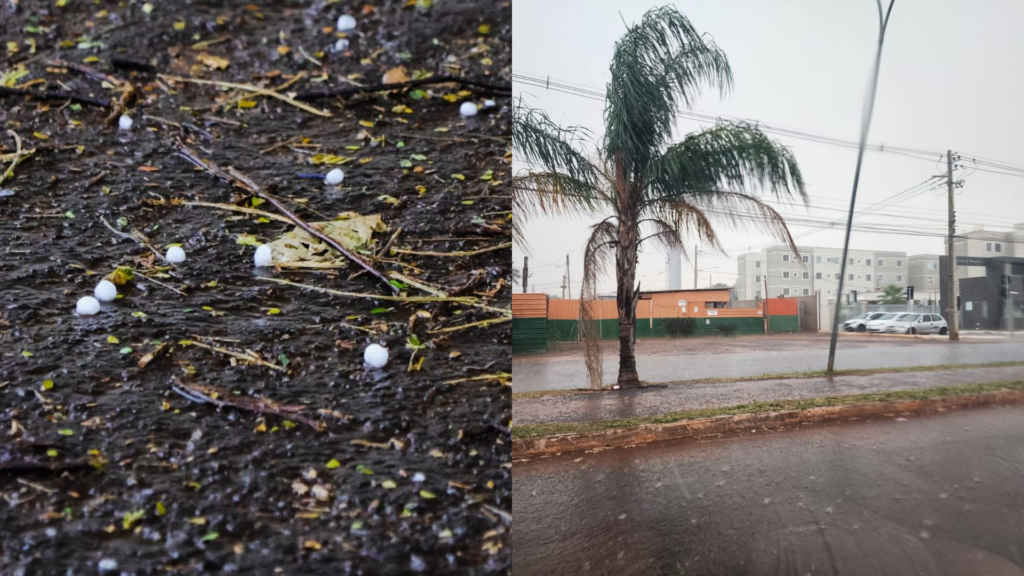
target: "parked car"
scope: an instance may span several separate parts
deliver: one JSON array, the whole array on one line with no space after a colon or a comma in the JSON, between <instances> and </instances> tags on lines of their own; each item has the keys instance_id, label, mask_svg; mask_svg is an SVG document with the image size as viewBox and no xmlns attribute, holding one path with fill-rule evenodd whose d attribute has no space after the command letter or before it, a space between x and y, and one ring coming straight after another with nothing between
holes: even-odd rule
<instances>
[{"instance_id":1,"label":"parked car","mask_svg":"<svg viewBox=\"0 0 1024 576\"><path fill-rule=\"evenodd\" d=\"M886 325L885 330L888 333L913 334L924 334L937 333L944 336L948 331L946 321L941 316L933 314L903 314Z\"/></svg>"},{"instance_id":2,"label":"parked car","mask_svg":"<svg viewBox=\"0 0 1024 576\"><path fill-rule=\"evenodd\" d=\"M879 333L884 332L887 325L902 314L890 313L886 313L878 318L866 322L866 331L869 332Z\"/></svg>"},{"instance_id":3,"label":"parked car","mask_svg":"<svg viewBox=\"0 0 1024 576\"><path fill-rule=\"evenodd\" d=\"M881 312L874 312L861 314L844 322L842 327L846 331L864 332L866 329L866 322L877 319L886 314Z\"/></svg>"}]
</instances>

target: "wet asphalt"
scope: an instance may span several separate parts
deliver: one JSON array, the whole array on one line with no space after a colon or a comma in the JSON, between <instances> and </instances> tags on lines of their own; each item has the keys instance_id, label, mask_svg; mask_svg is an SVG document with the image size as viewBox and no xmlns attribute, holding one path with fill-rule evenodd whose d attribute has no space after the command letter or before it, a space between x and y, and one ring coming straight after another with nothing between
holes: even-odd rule
<instances>
[{"instance_id":1,"label":"wet asphalt","mask_svg":"<svg viewBox=\"0 0 1024 576\"><path fill-rule=\"evenodd\" d=\"M810 378L669 385L629 390L611 390L596 392L577 392L513 399L513 421L518 425L552 422L583 422L651 416L676 411L731 406L752 402L861 394L1024 379L1024 366L1016 366L895 373Z\"/></svg>"},{"instance_id":2,"label":"wet asphalt","mask_svg":"<svg viewBox=\"0 0 1024 576\"><path fill-rule=\"evenodd\" d=\"M766 374L826 369L828 354L828 338L822 338L799 350L771 350L759 351L755 348L731 354L683 355L638 355L637 362L640 378L647 382L665 382L694 379L730 377L755 377ZM866 345L861 338L848 346L841 339L836 356L835 369L882 368L951 364L982 363L1024 360L1024 337L1011 342L953 342L888 338L881 337ZM514 392L585 388L589 387L581 354L577 357L542 360L530 358L513 359ZM606 353L604 357L604 384L614 384L617 375L618 355Z\"/></svg>"},{"instance_id":3,"label":"wet asphalt","mask_svg":"<svg viewBox=\"0 0 1024 576\"><path fill-rule=\"evenodd\" d=\"M707 440L685 440L589 453L574 453L513 463L513 564L518 575L548 574L631 575L650 574L771 575L1024 575L1024 406L979 408L921 417L910 415L855 422L820 424L773 432L758 430Z\"/></svg>"}]
</instances>

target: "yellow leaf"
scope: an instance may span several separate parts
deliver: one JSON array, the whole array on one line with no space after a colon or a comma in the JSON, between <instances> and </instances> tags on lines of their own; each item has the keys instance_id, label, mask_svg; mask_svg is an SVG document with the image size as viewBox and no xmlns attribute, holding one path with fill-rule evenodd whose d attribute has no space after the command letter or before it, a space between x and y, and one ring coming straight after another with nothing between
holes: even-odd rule
<instances>
[{"instance_id":1,"label":"yellow leaf","mask_svg":"<svg viewBox=\"0 0 1024 576\"><path fill-rule=\"evenodd\" d=\"M449 102L454 102L458 100L458 96L454 94L444 94L443 99Z\"/></svg>"},{"instance_id":2,"label":"yellow leaf","mask_svg":"<svg viewBox=\"0 0 1024 576\"><path fill-rule=\"evenodd\" d=\"M417 191L421 196L427 192L427 188L426 187L421 185L417 185L416 188Z\"/></svg>"},{"instance_id":3,"label":"yellow leaf","mask_svg":"<svg viewBox=\"0 0 1024 576\"><path fill-rule=\"evenodd\" d=\"M313 164L334 165L344 164L353 160L355 158L326 154L316 154L311 157L309 161Z\"/></svg>"},{"instance_id":4,"label":"yellow leaf","mask_svg":"<svg viewBox=\"0 0 1024 576\"><path fill-rule=\"evenodd\" d=\"M178 21L173 24L173 28L178 31L184 30L185 26L185 22L181 21Z\"/></svg>"},{"instance_id":5,"label":"yellow leaf","mask_svg":"<svg viewBox=\"0 0 1024 576\"><path fill-rule=\"evenodd\" d=\"M449 130L449 128L445 127L437 127L439 128L435 128L435 132L448 132Z\"/></svg>"},{"instance_id":6,"label":"yellow leaf","mask_svg":"<svg viewBox=\"0 0 1024 576\"><path fill-rule=\"evenodd\" d=\"M54 384L53 380L48 379L43 381L42 386L43 390L49 390L53 388Z\"/></svg>"},{"instance_id":7,"label":"yellow leaf","mask_svg":"<svg viewBox=\"0 0 1024 576\"><path fill-rule=\"evenodd\" d=\"M306 540L303 545L305 548L313 550L320 550L322 546L320 543L314 540Z\"/></svg>"},{"instance_id":8,"label":"yellow leaf","mask_svg":"<svg viewBox=\"0 0 1024 576\"><path fill-rule=\"evenodd\" d=\"M98 62L99 58L96 56L89 56L82 61L85 63L91 63Z\"/></svg>"},{"instance_id":9,"label":"yellow leaf","mask_svg":"<svg viewBox=\"0 0 1024 576\"><path fill-rule=\"evenodd\" d=\"M38 131L33 133L34 137L40 140L47 140L49 139L49 135Z\"/></svg>"},{"instance_id":10,"label":"yellow leaf","mask_svg":"<svg viewBox=\"0 0 1024 576\"><path fill-rule=\"evenodd\" d=\"M409 114L413 113L413 110L407 106L400 104L392 108L392 113L404 113Z\"/></svg>"},{"instance_id":11,"label":"yellow leaf","mask_svg":"<svg viewBox=\"0 0 1024 576\"><path fill-rule=\"evenodd\" d=\"M158 501L155 506L157 516L162 516L166 514L166 509L163 503Z\"/></svg>"},{"instance_id":12,"label":"yellow leaf","mask_svg":"<svg viewBox=\"0 0 1024 576\"><path fill-rule=\"evenodd\" d=\"M463 181L465 180L465 176L462 174L455 173L457 174L452 174L452 177L461 181Z\"/></svg>"},{"instance_id":13,"label":"yellow leaf","mask_svg":"<svg viewBox=\"0 0 1024 576\"><path fill-rule=\"evenodd\" d=\"M361 158L359 161L360 164L366 164L372 161L374 159L371 157L364 157L366 158Z\"/></svg>"},{"instance_id":14,"label":"yellow leaf","mask_svg":"<svg viewBox=\"0 0 1024 576\"><path fill-rule=\"evenodd\" d=\"M206 524L206 520L205 517L195 517L189 520L189 523L200 526Z\"/></svg>"},{"instance_id":15,"label":"yellow leaf","mask_svg":"<svg viewBox=\"0 0 1024 576\"><path fill-rule=\"evenodd\" d=\"M279 45L277 49L278 54L282 56L286 55L291 51L290 47L289 47L285 45Z\"/></svg>"},{"instance_id":16,"label":"yellow leaf","mask_svg":"<svg viewBox=\"0 0 1024 576\"><path fill-rule=\"evenodd\" d=\"M487 24L481 24L478 28L478 32L483 35L485 35L489 34L490 30L490 26Z\"/></svg>"},{"instance_id":17,"label":"yellow leaf","mask_svg":"<svg viewBox=\"0 0 1024 576\"><path fill-rule=\"evenodd\" d=\"M493 65L493 61L490 57L486 57L481 59L481 63L485 66L489 66Z\"/></svg>"},{"instance_id":18,"label":"yellow leaf","mask_svg":"<svg viewBox=\"0 0 1024 576\"><path fill-rule=\"evenodd\" d=\"M223 70L227 68L230 63L227 59L206 53L201 53L196 58L211 69L215 69Z\"/></svg>"},{"instance_id":19,"label":"yellow leaf","mask_svg":"<svg viewBox=\"0 0 1024 576\"><path fill-rule=\"evenodd\" d=\"M340 466L340 462L336 459L331 459L326 465L327 468L330 469L338 468Z\"/></svg>"},{"instance_id":20,"label":"yellow leaf","mask_svg":"<svg viewBox=\"0 0 1024 576\"><path fill-rule=\"evenodd\" d=\"M245 109L249 109L253 108L257 106L257 102L253 100L247 100L243 99L238 102L238 108Z\"/></svg>"},{"instance_id":21,"label":"yellow leaf","mask_svg":"<svg viewBox=\"0 0 1024 576\"><path fill-rule=\"evenodd\" d=\"M386 84L408 82L410 78L407 73L407 69L403 66L399 66L388 70L383 77L383 83Z\"/></svg>"},{"instance_id":22,"label":"yellow leaf","mask_svg":"<svg viewBox=\"0 0 1024 576\"><path fill-rule=\"evenodd\" d=\"M266 312L271 315L276 315L280 314L281 310L277 308L271 308Z\"/></svg>"},{"instance_id":23,"label":"yellow leaf","mask_svg":"<svg viewBox=\"0 0 1024 576\"><path fill-rule=\"evenodd\" d=\"M263 433L267 431L267 428L265 423L262 422L253 430L258 433Z\"/></svg>"},{"instance_id":24,"label":"yellow leaf","mask_svg":"<svg viewBox=\"0 0 1024 576\"><path fill-rule=\"evenodd\" d=\"M374 122L366 120L360 120L359 123L361 126L368 127L374 127Z\"/></svg>"}]
</instances>

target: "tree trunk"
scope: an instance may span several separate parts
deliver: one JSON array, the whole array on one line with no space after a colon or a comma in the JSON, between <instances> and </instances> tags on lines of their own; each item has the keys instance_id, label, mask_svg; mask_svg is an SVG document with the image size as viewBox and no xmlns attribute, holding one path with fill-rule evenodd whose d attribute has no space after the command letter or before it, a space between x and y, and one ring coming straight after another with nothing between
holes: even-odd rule
<instances>
[{"instance_id":1,"label":"tree trunk","mask_svg":"<svg viewBox=\"0 0 1024 576\"><path fill-rule=\"evenodd\" d=\"M617 303L619 326L620 356L617 383L620 388L629 388L641 386L637 370L634 350L636 319L636 305L639 295L639 286L634 289L637 261L638 227L638 214L630 191L630 187L623 176L621 163L617 163L617 183L618 200L617 204L618 234L616 252Z\"/></svg>"}]
</instances>

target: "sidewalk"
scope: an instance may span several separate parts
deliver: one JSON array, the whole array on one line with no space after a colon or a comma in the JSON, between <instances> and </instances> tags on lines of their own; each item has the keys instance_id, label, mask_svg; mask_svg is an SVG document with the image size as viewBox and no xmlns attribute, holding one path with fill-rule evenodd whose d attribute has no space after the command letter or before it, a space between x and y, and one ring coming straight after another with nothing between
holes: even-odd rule
<instances>
[{"instance_id":1,"label":"sidewalk","mask_svg":"<svg viewBox=\"0 0 1024 576\"><path fill-rule=\"evenodd\" d=\"M513 423L518 426L534 424L576 422L592 422L654 416L678 411L733 406L746 403L922 389L946 386L1007 381L1024 379L1024 365L1003 367L969 368L911 372L882 373L867 375L841 375L831 378L819 377L709 383L679 384L633 390L593 392L575 392L513 399Z\"/></svg>"}]
</instances>

